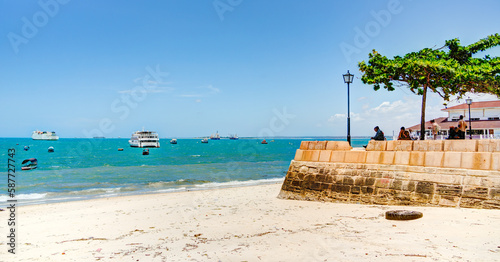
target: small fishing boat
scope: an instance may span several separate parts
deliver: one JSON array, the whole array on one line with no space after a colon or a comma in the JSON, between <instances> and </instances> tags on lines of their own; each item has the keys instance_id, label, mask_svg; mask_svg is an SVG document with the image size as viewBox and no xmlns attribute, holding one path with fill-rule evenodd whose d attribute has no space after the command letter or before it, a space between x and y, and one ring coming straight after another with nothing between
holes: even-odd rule
<instances>
[{"instance_id":1,"label":"small fishing boat","mask_svg":"<svg viewBox=\"0 0 500 262\"><path fill-rule=\"evenodd\" d=\"M37 167L37 159L35 158L31 158L23 161L22 164L23 166L20 168L23 170L29 170L36 169Z\"/></svg>"},{"instance_id":2,"label":"small fishing boat","mask_svg":"<svg viewBox=\"0 0 500 262\"><path fill-rule=\"evenodd\" d=\"M266 139L262 140L261 144L268 144L266 140L264 140Z\"/></svg>"},{"instance_id":3,"label":"small fishing boat","mask_svg":"<svg viewBox=\"0 0 500 262\"><path fill-rule=\"evenodd\" d=\"M239 139L237 135L238 134L233 134L235 135L231 134L229 137L230 140L238 140Z\"/></svg>"},{"instance_id":4,"label":"small fishing boat","mask_svg":"<svg viewBox=\"0 0 500 262\"><path fill-rule=\"evenodd\" d=\"M27 151L31 148L28 146L24 146L24 150Z\"/></svg>"},{"instance_id":5,"label":"small fishing boat","mask_svg":"<svg viewBox=\"0 0 500 262\"><path fill-rule=\"evenodd\" d=\"M123 148L118 148L118 151L123 151Z\"/></svg>"},{"instance_id":6,"label":"small fishing boat","mask_svg":"<svg viewBox=\"0 0 500 262\"><path fill-rule=\"evenodd\" d=\"M142 153L142 155L149 155L149 149L144 149Z\"/></svg>"},{"instance_id":7,"label":"small fishing boat","mask_svg":"<svg viewBox=\"0 0 500 262\"><path fill-rule=\"evenodd\" d=\"M177 139L172 139L171 141L170 139L170 144L177 144Z\"/></svg>"},{"instance_id":8,"label":"small fishing boat","mask_svg":"<svg viewBox=\"0 0 500 262\"><path fill-rule=\"evenodd\" d=\"M48 149L49 154L50 152L54 152L54 149L51 145Z\"/></svg>"},{"instance_id":9,"label":"small fishing boat","mask_svg":"<svg viewBox=\"0 0 500 262\"><path fill-rule=\"evenodd\" d=\"M206 138L205 138L201 140L201 143L208 143L208 139Z\"/></svg>"}]
</instances>

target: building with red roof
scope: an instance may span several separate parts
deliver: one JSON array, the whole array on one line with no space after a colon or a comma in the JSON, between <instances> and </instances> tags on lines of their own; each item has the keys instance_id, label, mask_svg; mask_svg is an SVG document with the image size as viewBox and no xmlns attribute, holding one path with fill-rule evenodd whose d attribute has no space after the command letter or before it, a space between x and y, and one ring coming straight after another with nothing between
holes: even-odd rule
<instances>
[{"instance_id":1,"label":"building with red roof","mask_svg":"<svg viewBox=\"0 0 500 262\"><path fill-rule=\"evenodd\" d=\"M500 100L498 101L490 101L472 102L470 106L470 123L473 138L500 138ZM469 127L469 106L466 103L442 109L444 111L448 113L448 117L440 117L433 120L440 126L441 131L439 132L440 138L444 139L448 137L450 127L457 127L460 116L461 114ZM420 124L409 127L410 128L414 136L419 136L420 132ZM430 131L432 124L430 121L425 122L426 135L430 137ZM469 128L467 126L466 137L469 137Z\"/></svg>"}]
</instances>

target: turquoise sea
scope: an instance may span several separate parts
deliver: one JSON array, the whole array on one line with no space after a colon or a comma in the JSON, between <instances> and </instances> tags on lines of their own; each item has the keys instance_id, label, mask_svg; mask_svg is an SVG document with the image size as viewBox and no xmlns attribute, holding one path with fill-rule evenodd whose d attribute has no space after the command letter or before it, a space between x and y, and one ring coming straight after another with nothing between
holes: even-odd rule
<instances>
[{"instance_id":1,"label":"turquoise sea","mask_svg":"<svg viewBox=\"0 0 500 262\"><path fill-rule=\"evenodd\" d=\"M6 206L8 197L7 187L8 165L8 149L13 147L16 151L14 158L16 165L15 182L16 198L19 205L26 205L135 194L170 192L273 183L283 179L296 150L300 147L300 142L306 140L345 140L345 138L304 138L284 139L267 139L268 144L261 144L261 139L217 140L210 140L208 144L200 143L200 139L178 139L178 144L172 145L168 139L160 139L161 148L150 148L150 155L142 155L143 148L130 148L127 139L68 139L62 138L57 141L36 141L29 138L0 138L0 158L3 165L1 174L5 177L1 180L0 187L5 192L0 192L0 207ZM36 170L21 171L21 161L35 157L39 162ZM368 138L353 138L353 147L360 147L368 142ZM53 146L56 152L48 153L49 146ZM31 147L28 151L23 150L25 146ZM123 152L117 149L123 147Z\"/></svg>"}]
</instances>

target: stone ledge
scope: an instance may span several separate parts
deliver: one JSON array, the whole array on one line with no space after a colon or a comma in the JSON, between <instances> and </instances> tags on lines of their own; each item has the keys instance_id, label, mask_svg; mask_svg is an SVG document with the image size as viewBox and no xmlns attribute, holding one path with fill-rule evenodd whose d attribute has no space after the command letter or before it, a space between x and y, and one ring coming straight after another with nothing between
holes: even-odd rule
<instances>
[{"instance_id":1,"label":"stone ledge","mask_svg":"<svg viewBox=\"0 0 500 262\"><path fill-rule=\"evenodd\" d=\"M340 163L305 161L292 161L280 193L279 198L313 200L370 204L409 205L455 207L500 209L500 172L419 166L415 167L402 165L389 165L354 163ZM369 152L364 152L369 156ZM419 152L425 154L429 152Z\"/></svg>"}]
</instances>

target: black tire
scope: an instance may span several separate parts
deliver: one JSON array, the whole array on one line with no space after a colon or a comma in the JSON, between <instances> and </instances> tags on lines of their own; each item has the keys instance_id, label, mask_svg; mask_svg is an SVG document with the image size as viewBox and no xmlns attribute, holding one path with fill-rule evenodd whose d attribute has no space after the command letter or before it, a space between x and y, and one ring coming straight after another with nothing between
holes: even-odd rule
<instances>
[{"instance_id":1,"label":"black tire","mask_svg":"<svg viewBox=\"0 0 500 262\"><path fill-rule=\"evenodd\" d=\"M404 210L393 210L391 211L387 211L385 214L385 218L389 220L410 220L417 219L423 217L423 212Z\"/></svg>"}]
</instances>

